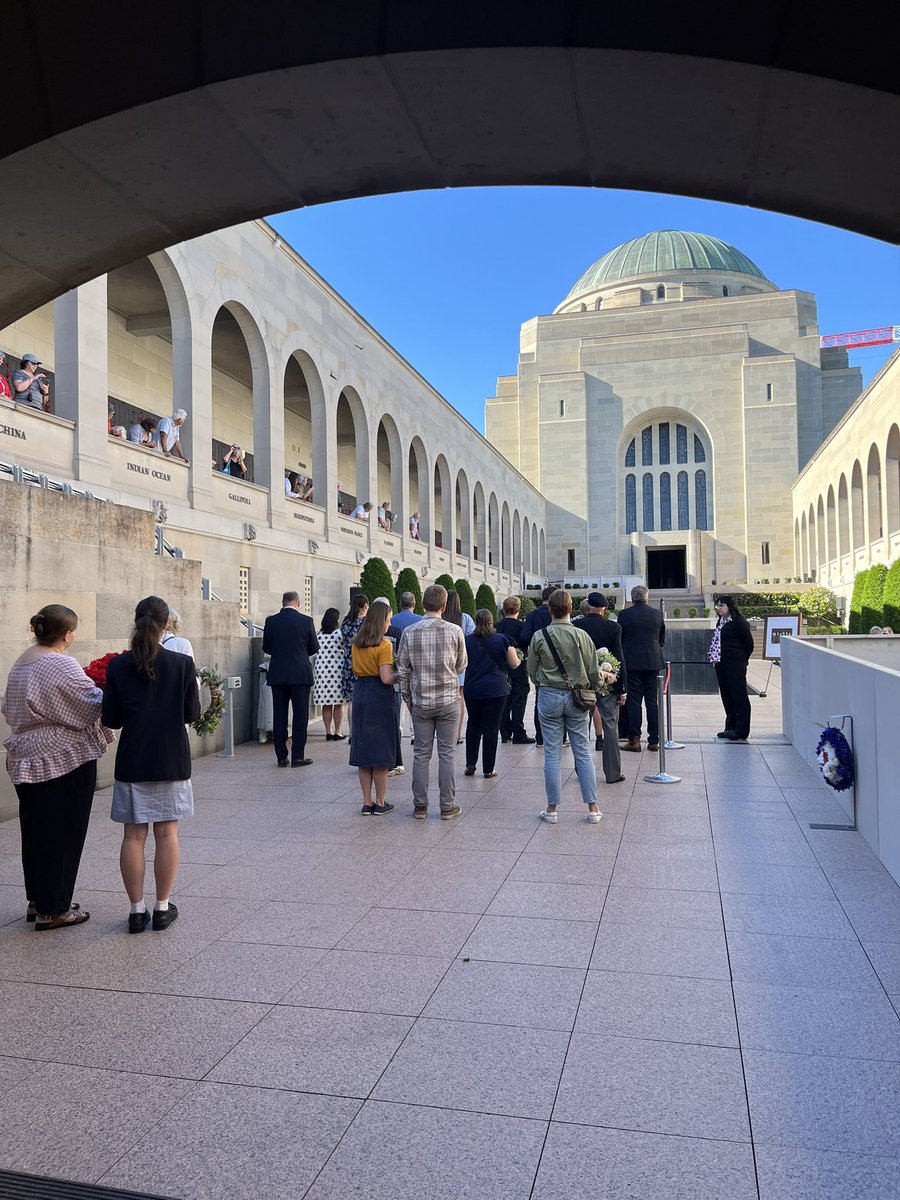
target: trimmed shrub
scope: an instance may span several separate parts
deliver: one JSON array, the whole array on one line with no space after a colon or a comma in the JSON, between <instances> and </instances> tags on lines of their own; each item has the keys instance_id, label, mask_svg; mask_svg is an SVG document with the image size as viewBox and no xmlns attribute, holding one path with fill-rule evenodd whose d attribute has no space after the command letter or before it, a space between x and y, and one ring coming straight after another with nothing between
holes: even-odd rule
<instances>
[{"instance_id":1,"label":"trimmed shrub","mask_svg":"<svg viewBox=\"0 0 900 1200\"><path fill-rule=\"evenodd\" d=\"M696 618L698 614L697 608L692 606L688 610L688 616L691 618Z\"/></svg>"},{"instance_id":2,"label":"trimmed shrub","mask_svg":"<svg viewBox=\"0 0 900 1200\"><path fill-rule=\"evenodd\" d=\"M436 577L435 583L443 587L447 590L455 590L455 585L452 577L447 573L442 573Z\"/></svg>"},{"instance_id":3,"label":"trimmed shrub","mask_svg":"<svg viewBox=\"0 0 900 1200\"><path fill-rule=\"evenodd\" d=\"M476 609L475 598L470 585L467 580L461 578L455 581L453 586L458 594L462 611L467 613L474 618Z\"/></svg>"},{"instance_id":4,"label":"trimmed shrub","mask_svg":"<svg viewBox=\"0 0 900 1200\"><path fill-rule=\"evenodd\" d=\"M858 634L864 632L862 625L862 618L863 600L868 574L868 569L857 573L855 577L850 607L848 630L849 634Z\"/></svg>"},{"instance_id":5,"label":"trimmed shrub","mask_svg":"<svg viewBox=\"0 0 900 1200\"><path fill-rule=\"evenodd\" d=\"M896 632L900 631L900 558L889 569L885 583L884 594L884 623Z\"/></svg>"},{"instance_id":6,"label":"trimmed shrub","mask_svg":"<svg viewBox=\"0 0 900 1200\"><path fill-rule=\"evenodd\" d=\"M417 572L412 568L407 567L401 570L397 578L395 588L398 605L401 592L411 592L416 598L415 612L421 615L424 611L422 605L422 594Z\"/></svg>"},{"instance_id":7,"label":"trimmed shrub","mask_svg":"<svg viewBox=\"0 0 900 1200\"><path fill-rule=\"evenodd\" d=\"M529 597L521 594L519 597L521 604L520 615L523 619L531 612L535 609L534 601Z\"/></svg>"},{"instance_id":8,"label":"trimmed shrub","mask_svg":"<svg viewBox=\"0 0 900 1200\"><path fill-rule=\"evenodd\" d=\"M884 593L887 574L887 567L883 564L874 564L869 570L863 597L862 612L862 624L861 633L868 633L870 628L875 625L884 626Z\"/></svg>"},{"instance_id":9,"label":"trimmed shrub","mask_svg":"<svg viewBox=\"0 0 900 1200\"><path fill-rule=\"evenodd\" d=\"M673 617L678 620L681 616L681 611L680 607L673 608Z\"/></svg>"},{"instance_id":10,"label":"trimmed shrub","mask_svg":"<svg viewBox=\"0 0 900 1200\"><path fill-rule=\"evenodd\" d=\"M382 596L386 597L391 606L392 611L396 611L396 599L393 582L387 565L381 557L374 556L365 563L361 573L359 586L371 602Z\"/></svg>"},{"instance_id":11,"label":"trimmed shrub","mask_svg":"<svg viewBox=\"0 0 900 1200\"><path fill-rule=\"evenodd\" d=\"M495 593L491 587L485 582L480 585L475 596L475 610L486 609L491 612L494 622L497 623L497 606Z\"/></svg>"}]
</instances>

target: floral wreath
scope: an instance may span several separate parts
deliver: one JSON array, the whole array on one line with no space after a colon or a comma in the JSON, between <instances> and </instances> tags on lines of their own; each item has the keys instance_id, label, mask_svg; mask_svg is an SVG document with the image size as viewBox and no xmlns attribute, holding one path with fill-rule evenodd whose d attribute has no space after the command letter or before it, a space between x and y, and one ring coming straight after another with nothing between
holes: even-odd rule
<instances>
[{"instance_id":1,"label":"floral wreath","mask_svg":"<svg viewBox=\"0 0 900 1200\"><path fill-rule=\"evenodd\" d=\"M604 697L609 695L613 684L617 683L621 668L621 664L611 653L598 651L598 666L602 684L596 689L599 696Z\"/></svg>"},{"instance_id":2,"label":"floral wreath","mask_svg":"<svg viewBox=\"0 0 900 1200\"><path fill-rule=\"evenodd\" d=\"M853 752L844 734L838 728L829 726L824 729L816 747L817 759L823 779L829 786L838 791L848 790L854 783L854 771Z\"/></svg>"},{"instance_id":3,"label":"floral wreath","mask_svg":"<svg viewBox=\"0 0 900 1200\"><path fill-rule=\"evenodd\" d=\"M208 688L210 693L210 703L197 720L192 723L192 727L200 736L216 732L219 722L225 711L226 704L223 677L216 668L201 667L197 672L200 683Z\"/></svg>"}]
</instances>

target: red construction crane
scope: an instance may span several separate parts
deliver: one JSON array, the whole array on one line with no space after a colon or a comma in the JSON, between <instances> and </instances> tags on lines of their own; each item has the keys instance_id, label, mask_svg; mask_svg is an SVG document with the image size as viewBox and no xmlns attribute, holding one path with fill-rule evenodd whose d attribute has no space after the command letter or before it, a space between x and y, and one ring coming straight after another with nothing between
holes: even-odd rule
<instances>
[{"instance_id":1,"label":"red construction crane","mask_svg":"<svg viewBox=\"0 0 900 1200\"><path fill-rule=\"evenodd\" d=\"M821 336L820 341L820 348L835 347L856 348L885 345L896 343L900 343L900 326L889 326Z\"/></svg>"}]
</instances>

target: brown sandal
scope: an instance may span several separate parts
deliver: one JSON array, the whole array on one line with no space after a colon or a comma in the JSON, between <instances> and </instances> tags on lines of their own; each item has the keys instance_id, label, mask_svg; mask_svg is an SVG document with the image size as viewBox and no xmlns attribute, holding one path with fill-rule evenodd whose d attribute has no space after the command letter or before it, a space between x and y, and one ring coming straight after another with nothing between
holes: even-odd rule
<instances>
[{"instance_id":1,"label":"brown sandal","mask_svg":"<svg viewBox=\"0 0 900 1200\"><path fill-rule=\"evenodd\" d=\"M26 923L35 923L37 920L37 910L35 905L29 901L26 912ZM79 911L81 906L78 902L73 902L70 906L70 911Z\"/></svg>"},{"instance_id":2,"label":"brown sandal","mask_svg":"<svg viewBox=\"0 0 900 1200\"><path fill-rule=\"evenodd\" d=\"M85 923L90 917L90 913L70 909L66 912L59 914L47 920L35 920L35 931L46 931L74 926Z\"/></svg>"}]
</instances>

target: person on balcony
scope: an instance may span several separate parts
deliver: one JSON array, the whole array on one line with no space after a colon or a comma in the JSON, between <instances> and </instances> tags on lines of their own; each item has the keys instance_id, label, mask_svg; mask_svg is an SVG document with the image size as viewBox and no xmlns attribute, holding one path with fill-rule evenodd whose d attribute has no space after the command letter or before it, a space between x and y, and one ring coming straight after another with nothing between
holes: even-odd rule
<instances>
[{"instance_id":1,"label":"person on balcony","mask_svg":"<svg viewBox=\"0 0 900 1200\"><path fill-rule=\"evenodd\" d=\"M414 512L409 518L409 535L412 540L420 540L420 532L419 528L420 516L419 512Z\"/></svg>"},{"instance_id":2,"label":"person on balcony","mask_svg":"<svg viewBox=\"0 0 900 1200\"><path fill-rule=\"evenodd\" d=\"M188 465L189 461L184 454L180 441L180 430L187 417L185 409L178 409L169 417L162 417L158 423L158 445L164 456L168 457L177 456Z\"/></svg>"},{"instance_id":3,"label":"person on balcony","mask_svg":"<svg viewBox=\"0 0 900 1200\"><path fill-rule=\"evenodd\" d=\"M247 468L242 449L239 445L233 444L223 458L222 468L222 472L237 478L245 478L247 474Z\"/></svg>"},{"instance_id":4,"label":"person on balcony","mask_svg":"<svg viewBox=\"0 0 900 1200\"><path fill-rule=\"evenodd\" d=\"M30 353L23 356L20 362L20 369L14 372L12 376L13 399L18 403L42 411L49 411L49 383L45 374L37 370L42 364L36 356Z\"/></svg>"},{"instance_id":5,"label":"person on balcony","mask_svg":"<svg viewBox=\"0 0 900 1200\"><path fill-rule=\"evenodd\" d=\"M12 394L8 380L4 373L0 370L0 399L3 399L12 401ZM0 368L2 368L5 358L4 352L0 351Z\"/></svg>"},{"instance_id":6,"label":"person on balcony","mask_svg":"<svg viewBox=\"0 0 900 1200\"><path fill-rule=\"evenodd\" d=\"M389 498L381 502L383 503L378 507L377 516L379 527L388 532L392 532L392 526L393 514L390 509L391 502Z\"/></svg>"},{"instance_id":7,"label":"person on balcony","mask_svg":"<svg viewBox=\"0 0 900 1200\"><path fill-rule=\"evenodd\" d=\"M350 514L351 518L368 522L374 505L368 501L357 505Z\"/></svg>"}]
</instances>

